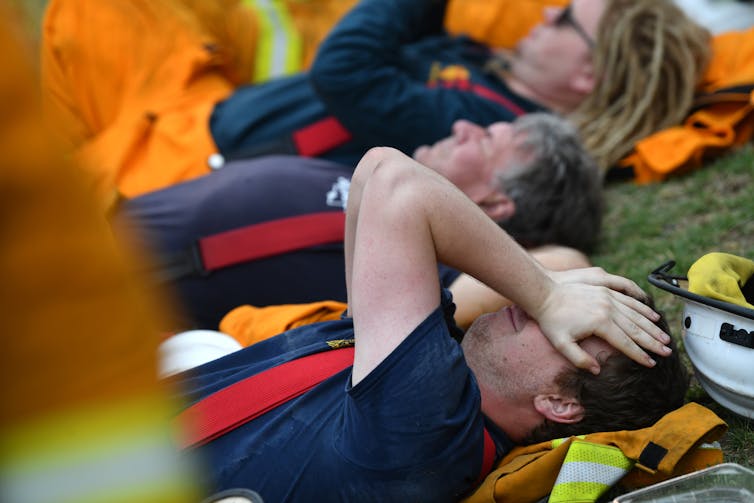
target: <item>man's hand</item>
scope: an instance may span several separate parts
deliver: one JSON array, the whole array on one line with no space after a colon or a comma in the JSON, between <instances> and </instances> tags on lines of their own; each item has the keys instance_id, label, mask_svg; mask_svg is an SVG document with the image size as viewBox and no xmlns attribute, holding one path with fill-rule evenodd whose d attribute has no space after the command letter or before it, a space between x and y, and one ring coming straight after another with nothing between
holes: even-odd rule
<instances>
[{"instance_id":1,"label":"man's hand","mask_svg":"<svg viewBox=\"0 0 754 503\"><path fill-rule=\"evenodd\" d=\"M558 350L577 367L587 369L595 374L599 373L599 363L576 343L592 335L599 336L636 362L646 366L652 366L656 363L642 348L660 355L668 355L672 350L664 344L670 343L670 337L653 323L661 317L645 303L647 296L634 282L625 278L607 273L599 267L558 272L547 271L555 283L544 303L534 312L529 313L537 320L543 332Z\"/></svg>"}]
</instances>

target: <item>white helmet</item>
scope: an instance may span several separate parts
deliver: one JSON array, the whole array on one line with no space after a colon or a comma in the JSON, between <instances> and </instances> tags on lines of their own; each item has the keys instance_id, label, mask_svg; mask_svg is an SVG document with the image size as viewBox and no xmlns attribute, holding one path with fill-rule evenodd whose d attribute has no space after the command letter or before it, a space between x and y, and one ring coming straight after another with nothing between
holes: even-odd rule
<instances>
[{"instance_id":1,"label":"white helmet","mask_svg":"<svg viewBox=\"0 0 754 503\"><path fill-rule=\"evenodd\" d=\"M213 330L191 330L175 334L167 338L160 344L158 349L159 359L158 376L162 379L225 356L242 348L241 344L229 335Z\"/></svg>"},{"instance_id":2,"label":"white helmet","mask_svg":"<svg viewBox=\"0 0 754 503\"><path fill-rule=\"evenodd\" d=\"M694 368L696 376L703 388L713 399L726 408L749 419L754 418L754 309L749 308L750 304L746 302L741 305L689 292L687 277L669 275L670 269L675 265L675 261L669 261L653 271L647 278L651 284L681 298L684 302L682 334L686 351Z\"/></svg>"}]
</instances>

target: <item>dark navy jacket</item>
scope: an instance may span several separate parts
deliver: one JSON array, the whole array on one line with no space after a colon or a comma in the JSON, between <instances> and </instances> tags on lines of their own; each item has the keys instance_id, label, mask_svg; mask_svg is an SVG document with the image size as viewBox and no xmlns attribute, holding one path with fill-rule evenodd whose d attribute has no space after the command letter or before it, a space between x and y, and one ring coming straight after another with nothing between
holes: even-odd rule
<instances>
[{"instance_id":1,"label":"dark navy jacket","mask_svg":"<svg viewBox=\"0 0 754 503\"><path fill-rule=\"evenodd\" d=\"M419 146L433 143L451 134L451 126L457 119L466 119L484 126L500 121L513 121L520 113L542 110L540 106L516 95L498 78L482 69L490 54L488 49L465 38L453 38L442 31L445 1L429 0L363 0L345 16L322 45L310 72L238 89L231 97L216 106L210 121L212 134L222 154L229 158L245 157L276 153L294 153L289 146L291 133L326 117L334 116L352 134L353 140L319 156L354 167L367 148L375 146L392 146L410 155ZM496 98L481 96L479 88L493 93Z\"/></svg>"}]
</instances>

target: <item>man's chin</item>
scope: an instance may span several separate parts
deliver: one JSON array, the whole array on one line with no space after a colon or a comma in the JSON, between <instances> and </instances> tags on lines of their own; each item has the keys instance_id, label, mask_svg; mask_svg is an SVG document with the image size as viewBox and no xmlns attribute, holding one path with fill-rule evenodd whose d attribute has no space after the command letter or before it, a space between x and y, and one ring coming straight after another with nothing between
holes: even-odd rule
<instances>
[{"instance_id":1,"label":"man's chin","mask_svg":"<svg viewBox=\"0 0 754 503\"><path fill-rule=\"evenodd\" d=\"M492 319L496 313L494 312L487 312L477 317L466 332L464 339L465 342L467 339L475 341L486 341L490 339L490 324Z\"/></svg>"}]
</instances>

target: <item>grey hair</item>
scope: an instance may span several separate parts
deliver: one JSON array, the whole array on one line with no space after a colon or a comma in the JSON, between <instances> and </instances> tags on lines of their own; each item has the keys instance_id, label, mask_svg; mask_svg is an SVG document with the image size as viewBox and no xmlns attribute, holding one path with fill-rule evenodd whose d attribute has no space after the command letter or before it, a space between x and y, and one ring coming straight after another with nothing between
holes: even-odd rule
<instances>
[{"instance_id":1,"label":"grey hair","mask_svg":"<svg viewBox=\"0 0 754 503\"><path fill-rule=\"evenodd\" d=\"M531 247L552 244L569 246L590 254L596 244L601 227L603 208L601 173L596 162L584 147L575 127L564 119L549 113L533 113L521 117L514 122L518 152L518 164L502 172L498 179L501 191L513 200L515 207L513 216L499 224L524 247Z\"/></svg>"}]
</instances>

